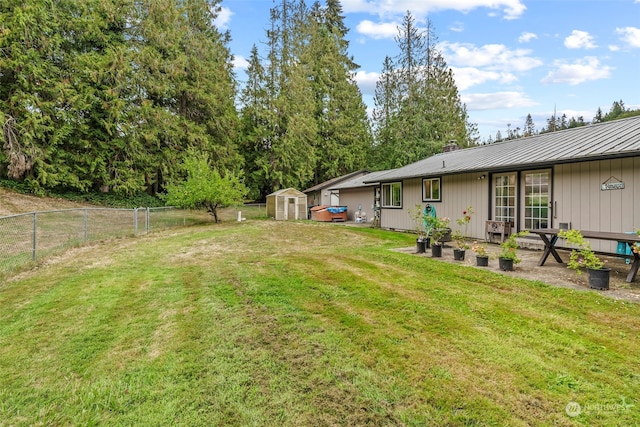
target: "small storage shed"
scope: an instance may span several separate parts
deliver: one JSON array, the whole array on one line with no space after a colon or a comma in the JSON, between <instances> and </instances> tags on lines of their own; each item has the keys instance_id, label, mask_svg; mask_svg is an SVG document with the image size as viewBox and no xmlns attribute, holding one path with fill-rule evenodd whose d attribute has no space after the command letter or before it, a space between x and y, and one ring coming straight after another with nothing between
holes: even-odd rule
<instances>
[{"instance_id":1,"label":"small storage shed","mask_svg":"<svg viewBox=\"0 0 640 427\"><path fill-rule=\"evenodd\" d=\"M286 188L270 194L266 197L267 216L268 216L277 220L284 220L307 219L307 197L304 193L293 188Z\"/></svg>"}]
</instances>

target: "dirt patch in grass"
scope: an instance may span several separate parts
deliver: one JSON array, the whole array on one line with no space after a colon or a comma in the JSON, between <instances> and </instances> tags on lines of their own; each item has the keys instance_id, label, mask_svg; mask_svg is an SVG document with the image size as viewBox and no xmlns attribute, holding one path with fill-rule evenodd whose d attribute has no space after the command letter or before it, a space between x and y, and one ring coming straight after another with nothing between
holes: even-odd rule
<instances>
[{"instance_id":1,"label":"dirt patch in grass","mask_svg":"<svg viewBox=\"0 0 640 427\"><path fill-rule=\"evenodd\" d=\"M0 217L24 213L48 210L69 209L87 207L88 205L57 198L45 197L40 197L32 195L27 195L19 193L2 188L0 188Z\"/></svg>"}]
</instances>

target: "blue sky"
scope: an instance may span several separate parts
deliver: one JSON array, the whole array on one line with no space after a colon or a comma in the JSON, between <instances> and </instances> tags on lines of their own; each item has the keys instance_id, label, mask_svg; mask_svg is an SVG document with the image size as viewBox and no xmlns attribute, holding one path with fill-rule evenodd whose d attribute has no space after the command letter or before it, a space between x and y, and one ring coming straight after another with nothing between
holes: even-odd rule
<instances>
[{"instance_id":1,"label":"blue sky","mask_svg":"<svg viewBox=\"0 0 640 427\"><path fill-rule=\"evenodd\" d=\"M498 130L506 137L507 129L523 128L527 114L531 114L537 130L546 125L546 121L554 112L572 117L583 116L585 121L591 121L599 106L606 114L614 101L623 100L627 107L640 109L640 0L342 0L345 23L349 29L349 52L360 66L356 78L366 103L372 110L374 90L385 56L394 57L399 53L394 39L398 26L408 9L420 27L428 17L432 23L448 65L453 69L462 100L467 106L471 122L477 123L481 139L494 138ZM269 24L269 9L281 1L263 0L223 0L217 24L221 30L229 30L232 37L230 48L235 57L236 73L240 81L245 78L246 61L254 44L265 55L266 30Z\"/></svg>"}]
</instances>

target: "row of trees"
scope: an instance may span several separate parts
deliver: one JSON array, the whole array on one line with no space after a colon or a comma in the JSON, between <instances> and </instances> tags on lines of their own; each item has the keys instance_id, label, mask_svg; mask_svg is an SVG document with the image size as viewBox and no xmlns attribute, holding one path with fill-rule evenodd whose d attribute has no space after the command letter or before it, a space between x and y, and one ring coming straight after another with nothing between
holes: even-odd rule
<instances>
[{"instance_id":1,"label":"row of trees","mask_svg":"<svg viewBox=\"0 0 640 427\"><path fill-rule=\"evenodd\" d=\"M3 153L0 158L6 177L26 180L36 190L40 188L63 187L85 191L98 188L129 194L145 189L156 190L177 173L184 153L190 147L209 153L216 167L233 170L240 168L242 157L237 149L238 121L234 103L235 89L226 35L220 34L212 24L217 8L206 0L135 0L4 0L0 5L0 117L3 128Z\"/></svg>"},{"instance_id":2,"label":"row of trees","mask_svg":"<svg viewBox=\"0 0 640 427\"><path fill-rule=\"evenodd\" d=\"M568 118L565 113L560 116L554 114L546 120L546 126L537 131L531 115L532 114L528 114L522 129L520 127L512 128L509 124L506 133L504 137L499 130L494 141L491 137L486 143L497 142L531 136L537 134L541 134L579 127L588 125L589 123L585 121L583 116L574 117ZM634 116L640 115L640 109L635 110L625 107L624 101L614 101L608 113L603 114L601 108L598 108L596 114L590 123L600 123Z\"/></svg>"},{"instance_id":3,"label":"row of trees","mask_svg":"<svg viewBox=\"0 0 640 427\"><path fill-rule=\"evenodd\" d=\"M174 181L186 179L195 161L206 158L211 167L234 182L243 175L252 199L261 199L276 189L290 186L303 188L361 168L381 169L401 166L438 151L452 138L462 145L474 144L474 126L469 124L452 75L438 48L433 27L428 23L426 32L418 29L409 11L398 31L398 56L386 58L376 92L376 109L372 125L353 75L358 67L349 53L341 2L332 0L307 6L304 0L280 0L271 10L265 55L253 46L246 81L241 90L232 69L228 44L231 34L219 32L213 23L218 13L220 0L5 0L0 3L0 122L3 127L0 175L27 182L35 190L55 187L133 193L145 189L153 193L161 192Z\"/></svg>"},{"instance_id":4,"label":"row of trees","mask_svg":"<svg viewBox=\"0 0 640 427\"><path fill-rule=\"evenodd\" d=\"M394 58L387 56L384 61L381 77L377 83L375 95L375 109L373 115L375 134L375 144L373 148L373 164L382 169L396 168L419 160L441 151L442 146L452 141L463 147L476 144L478 139L476 124L469 123L466 107L461 101L453 75L438 47L435 30L431 22L427 21L425 30L419 29L411 13L407 12L400 27L396 40L400 53Z\"/></svg>"}]
</instances>

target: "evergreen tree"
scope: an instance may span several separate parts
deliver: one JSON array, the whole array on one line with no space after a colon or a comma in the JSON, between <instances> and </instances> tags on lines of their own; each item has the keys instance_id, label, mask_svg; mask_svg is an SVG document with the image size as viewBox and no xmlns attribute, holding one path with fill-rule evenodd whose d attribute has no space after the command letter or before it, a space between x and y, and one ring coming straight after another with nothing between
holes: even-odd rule
<instances>
[{"instance_id":1,"label":"evergreen tree","mask_svg":"<svg viewBox=\"0 0 640 427\"><path fill-rule=\"evenodd\" d=\"M153 186L157 191L162 183L173 175L181 157L187 148L193 147L204 153L210 153L213 164L222 169L237 167L240 159L236 154L235 140L238 127L234 103L235 85L228 62L230 55L226 45L227 39L218 33L211 23L215 16L211 4L204 0L194 0L185 3L178 0L145 0L140 3L138 8L136 41L137 61L136 85L139 95L137 107L141 125L137 130L141 148L145 154L136 170L144 173L145 184Z\"/></svg>"},{"instance_id":2,"label":"evergreen tree","mask_svg":"<svg viewBox=\"0 0 640 427\"><path fill-rule=\"evenodd\" d=\"M286 0L281 0L279 5L271 9L270 14L271 28L267 33L269 51L266 72L266 86L269 99L269 107L265 152L257 158L256 163L264 178L268 192L288 187L302 188L312 181L316 163L315 152L317 133L317 127L314 118L315 105L311 83L307 77L312 74L310 66L303 54L308 41L308 19L306 6L302 0L295 4Z\"/></svg>"},{"instance_id":3,"label":"evergreen tree","mask_svg":"<svg viewBox=\"0 0 640 427\"><path fill-rule=\"evenodd\" d=\"M310 41L306 49L306 59L301 62L312 64L312 74L310 78L313 82L314 96L316 104L315 115L318 131L317 164L313 185L364 167L371 145L371 137L366 109L360 91L354 78L354 74L358 66L348 54L347 29L343 23L342 8L338 0L329 0L323 10L316 1L311 12L310 33Z\"/></svg>"},{"instance_id":4,"label":"evergreen tree","mask_svg":"<svg viewBox=\"0 0 640 427\"><path fill-rule=\"evenodd\" d=\"M66 187L84 191L98 188L131 194L153 184L157 190L165 178L170 176L177 160L189 145L211 154L211 158L220 166L241 165L235 151L237 120L234 104L235 86L230 66L230 55L226 45L228 37L220 35L211 24L219 1L193 0L186 2L179 0L88 0L45 2L34 0L19 2L13 0L0 3L0 49L4 54L0 59L0 115L4 124L2 164L6 165L5 175L15 179L26 179L36 191L42 187Z\"/></svg>"},{"instance_id":5,"label":"evergreen tree","mask_svg":"<svg viewBox=\"0 0 640 427\"><path fill-rule=\"evenodd\" d=\"M245 170L250 198L254 200L263 200L271 191L267 178L268 168L267 160L271 146L270 126L274 117L271 107L272 101L267 85L266 71L259 56L257 47L253 45L248 62L247 80L242 91L240 99L241 105L241 137L240 148L245 160Z\"/></svg>"},{"instance_id":6,"label":"evergreen tree","mask_svg":"<svg viewBox=\"0 0 640 427\"><path fill-rule=\"evenodd\" d=\"M375 137L370 157L369 163L375 169L387 169L391 168L389 160L385 154L394 150L394 139L393 135L394 125L394 121L398 113L400 96L397 86L398 82L392 59L386 55L383 63L383 67L379 79L376 83L374 98L375 107L373 111L373 123L375 124L374 133Z\"/></svg>"},{"instance_id":7,"label":"evergreen tree","mask_svg":"<svg viewBox=\"0 0 640 427\"><path fill-rule=\"evenodd\" d=\"M524 126L523 136L527 137L535 134L535 127L531 114L527 114L527 115Z\"/></svg>"},{"instance_id":8,"label":"evergreen tree","mask_svg":"<svg viewBox=\"0 0 640 427\"><path fill-rule=\"evenodd\" d=\"M437 46L437 38L432 24L428 20L426 30L419 30L411 13L407 12L400 27L396 39L400 52L393 63L386 59L385 68L376 88L376 106L374 117L377 140L375 145L376 157L382 161L375 167L384 168L394 168L416 161L441 151L443 145L453 140L462 147L477 143L477 127L469 123L466 108L461 102L452 71L447 65L441 52Z\"/></svg>"},{"instance_id":9,"label":"evergreen tree","mask_svg":"<svg viewBox=\"0 0 640 427\"><path fill-rule=\"evenodd\" d=\"M596 114L592 121L594 123L599 123L603 121L603 115L602 111L600 107L598 107Z\"/></svg>"}]
</instances>

